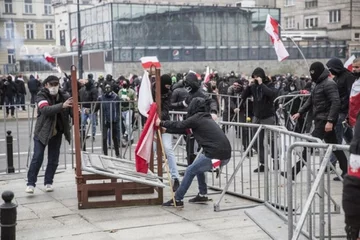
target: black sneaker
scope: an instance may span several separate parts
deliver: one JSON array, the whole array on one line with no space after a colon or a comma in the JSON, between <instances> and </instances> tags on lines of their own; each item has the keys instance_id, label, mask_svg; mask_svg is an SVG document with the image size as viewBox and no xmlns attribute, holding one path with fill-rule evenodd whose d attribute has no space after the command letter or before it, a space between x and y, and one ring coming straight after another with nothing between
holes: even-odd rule
<instances>
[{"instance_id":1,"label":"black sneaker","mask_svg":"<svg viewBox=\"0 0 360 240\"><path fill-rule=\"evenodd\" d=\"M174 179L173 186L172 185L173 189L173 192L176 192L177 188L178 189L180 185L179 179Z\"/></svg>"},{"instance_id":2,"label":"black sneaker","mask_svg":"<svg viewBox=\"0 0 360 240\"><path fill-rule=\"evenodd\" d=\"M176 200L175 203L176 201L176 205L175 207L174 203L173 199L170 200L162 204L162 206L167 207L172 207L183 208L184 206L184 205L183 201L180 201Z\"/></svg>"},{"instance_id":3,"label":"black sneaker","mask_svg":"<svg viewBox=\"0 0 360 240\"><path fill-rule=\"evenodd\" d=\"M259 167L259 168L256 169L252 172L256 173L261 172L265 172L265 166L261 164Z\"/></svg>"},{"instance_id":4,"label":"black sneaker","mask_svg":"<svg viewBox=\"0 0 360 240\"><path fill-rule=\"evenodd\" d=\"M207 196L200 196L200 194L198 194L198 195L191 199L189 199L189 203L201 203L208 202L209 200Z\"/></svg>"}]
</instances>

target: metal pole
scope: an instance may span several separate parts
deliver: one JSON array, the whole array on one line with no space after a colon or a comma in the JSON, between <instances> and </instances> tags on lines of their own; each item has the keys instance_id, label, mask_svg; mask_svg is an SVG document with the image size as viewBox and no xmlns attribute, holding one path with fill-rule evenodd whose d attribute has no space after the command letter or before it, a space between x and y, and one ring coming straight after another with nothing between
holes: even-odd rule
<instances>
[{"instance_id":1,"label":"metal pole","mask_svg":"<svg viewBox=\"0 0 360 240\"><path fill-rule=\"evenodd\" d=\"M11 134L11 131L7 131L6 141L7 147L7 173L14 173L15 171L13 164L13 138ZM20 155L19 153L18 155Z\"/></svg>"},{"instance_id":2,"label":"metal pole","mask_svg":"<svg viewBox=\"0 0 360 240\"><path fill-rule=\"evenodd\" d=\"M81 31L80 10L80 5L79 0L77 0L77 13L78 31L78 71L79 79L82 79L83 75L83 66L82 49Z\"/></svg>"}]
</instances>

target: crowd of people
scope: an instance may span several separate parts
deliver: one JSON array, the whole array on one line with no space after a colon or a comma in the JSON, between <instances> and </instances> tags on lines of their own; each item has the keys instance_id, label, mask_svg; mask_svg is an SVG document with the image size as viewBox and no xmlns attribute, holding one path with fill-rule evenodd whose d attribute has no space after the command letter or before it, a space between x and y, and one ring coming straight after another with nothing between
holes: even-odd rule
<instances>
[{"instance_id":1,"label":"crowd of people","mask_svg":"<svg viewBox=\"0 0 360 240\"><path fill-rule=\"evenodd\" d=\"M224 126L220 130L214 121L220 117L223 121L252 122L258 124L274 125L278 124L275 99L280 96L291 94L304 94L308 96L305 103L296 105L290 110L291 120L305 123L303 117L308 111L314 128L311 135L333 144L352 143L350 165L343 151L335 150L331 159L333 166L338 160L341 171L341 178L335 177L335 182L345 178L344 199L344 205L354 204L359 198L352 199L346 189L359 190L360 177L357 173L360 166L360 153L358 145L359 140L353 137L353 131L360 108L360 58L354 59L352 72L345 68L340 59L332 58L325 65L320 62L311 63L308 76L280 75L268 76L260 66L253 70L251 76L239 75L234 72L221 76L215 71L209 76L192 72L180 74L163 74L160 79L161 99L161 114L156 122L157 126L164 127L162 135L166 156L169 163L175 200L165 201L164 206L183 206L183 198L194 177L197 176L199 184L199 194L189 202L203 202L208 200L204 173L212 168L212 159L219 159L222 167L228 163L231 155L231 146L225 135L228 129ZM145 116L138 117L137 101L142 78L136 74L129 79L123 76L116 78L109 74L95 78L92 74L88 74L86 79L79 80L79 101L81 105L81 126L82 138L86 140L87 126L91 125L91 140L95 141L96 126L101 125L103 154L108 155L108 145L114 148L116 157L120 157L119 148L128 146L134 141L133 132L136 127L146 121ZM45 175L46 191L53 191L53 178L57 167L62 133L69 141L70 135L67 123L71 117L72 95L70 79L66 77L61 81L57 76L49 76L41 83L31 75L28 86L33 106L37 105L38 117L34 134L34 153L28 174L28 182L26 192L33 193L44 155L45 147L49 148L48 163ZM6 76L0 82L1 106L5 106L7 115L14 117L14 105L25 111L25 97L26 93L24 79L20 76ZM186 141L186 155L188 166L182 182L177 168L175 156L172 146L172 134L176 134L184 134ZM265 172L264 141L264 132L259 135L258 145L260 164L254 172ZM293 180L307 162L306 149L303 150L303 158L296 163L291 173L281 172L282 177L288 178L290 173ZM347 233L359 232L360 226L353 222L354 214L345 208L345 214L347 218ZM177 119L171 119L169 114L171 110L188 112ZM155 95L155 77L150 76L154 97ZM245 147L250 142L246 136L240 140ZM279 166L278 159L272 154L273 166ZM248 135L236 130L236 137ZM200 147L203 149L195 163L195 158ZM220 151L214 151L218 146L223 146ZM84 140L82 146L86 149Z\"/></svg>"}]
</instances>

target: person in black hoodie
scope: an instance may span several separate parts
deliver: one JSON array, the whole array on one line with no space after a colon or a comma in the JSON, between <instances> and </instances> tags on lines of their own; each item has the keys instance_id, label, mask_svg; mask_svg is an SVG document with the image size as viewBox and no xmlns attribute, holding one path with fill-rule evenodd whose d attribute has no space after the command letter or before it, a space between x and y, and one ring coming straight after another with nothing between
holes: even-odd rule
<instances>
[{"instance_id":1,"label":"person in black hoodie","mask_svg":"<svg viewBox=\"0 0 360 240\"><path fill-rule=\"evenodd\" d=\"M344 139L348 145L351 141L353 133L350 128L344 129L343 122L347 120L349 109L349 100L352 86L356 78L349 70L345 68L341 60L337 58L331 58L326 64L331 74L335 76L333 79L337 84L338 89L341 103L340 111L339 112L339 116L334 128L336 133L337 139L339 144L342 144L343 140ZM335 167L336 163L336 159L333 154L331 157L331 162Z\"/></svg>"},{"instance_id":2,"label":"person in black hoodie","mask_svg":"<svg viewBox=\"0 0 360 240\"><path fill-rule=\"evenodd\" d=\"M275 113L274 100L277 95L277 89L275 89L275 85L267 77L263 69L259 67L253 70L252 77L255 81L245 89L242 94L241 98L245 101L248 97L253 96L253 114L254 114L252 122L257 124L274 125L276 122L275 117ZM259 136L259 150L260 164L259 168L255 169L254 172L265 172L264 148L263 143L264 136L264 132L262 131ZM271 151L273 155L275 151ZM275 146L272 143L271 146Z\"/></svg>"},{"instance_id":3,"label":"person in black hoodie","mask_svg":"<svg viewBox=\"0 0 360 240\"><path fill-rule=\"evenodd\" d=\"M337 144L338 143L334 127L337 121L339 112L341 107L339 93L337 85L334 81L329 78L329 72L321 62L314 62L310 67L310 72L312 80L316 83L315 87L310 96L303 106L298 110L300 111L292 116L293 120L297 120L300 116L304 114L312 108L313 115L315 124L315 128L311 135L318 138L322 139L327 143ZM343 151L337 150L333 152L339 161L339 164L342 171L342 177L344 177L347 172L347 159ZM293 168L292 171L292 180L299 173L304 165L302 160L299 160ZM307 162L307 152L305 148L302 155L304 161ZM339 177L335 177L334 181L340 181ZM287 177L286 171L280 174Z\"/></svg>"},{"instance_id":4,"label":"person in black hoodie","mask_svg":"<svg viewBox=\"0 0 360 240\"><path fill-rule=\"evenodd\" d=\"M193 179L196 175L199 185L199 192L197 196L189 200L190 203L204 202L208 201L207 192L207 185L205 179L205 172L212 170L213 166L212 161L214 159L221 161L220 165L221 167L227 164L231 157L231 146L229 141L221 129L213 119L209 111L210 99L205 100L204 98L196 97L191 102L188 108L187 117L185 121L162 121L157 118L156 125L167 129L170 131L174 130L183 131L187 129L191 129L198 144L203 148L203 152L191 165L187 167L183 180L175 193L176 207L183 207L183 199L192 182ZM163 206L174 206L173 199L164 203Z\"/></svg>"},{"instance_id":5,"label":"person in black hoodie","mask_svg":"<svg viewBox=\"0 0 360 240\"><path fill-rule=\"evenodd\" d=\"M185 88L189 94L187 98L183 101L182 102L172 103L170 107L175 108L183 107L187 108L191 102L194 98L198 97L206 99L209 99L210 105L209 111L214 120L217 119L218 106L217 102L212 99L211 98L200 86L201 86L200 82L197 78L196 74L192 73L188 73L185 78L184 83ZM193 135L192 134L188 134L186 138L186 143L187 159L188 165L190 165L196 157L195 152L195 140Z\"/></svg>"},{"instance_id":6,"label":"person in black hoodie","mask_svg":"<svg viewBox=\"0 0 360 240\"><path fill-rule=\"evenodd\" d=\"M17 88L16 103L18 105L17 108L21 108L24 112L26 110L25 105L25 98L26 92L24 80L22 75L18 75L15 80L15 84Z\"/></svg>"},{"instance_id":7,"label":"person in black hoodie","mask_svg":"<svg viewBox=\"0 0 360 240\"><path fill-rule=\"evenodd\" d=\"M175 104L179 102L183 102L189 95L184 86L183 80L181 80L176 83L172 85L171 104ZM171 108L177 111L186 111L186 107L184 106L181 106L177 107L173 107Z\"/></svg>"},{"instance_id":8,"label":"person in black hoodie","mask_svg":"<svg viewBox=\"0 0 360 240\"><path fill-rule=\"evenodd\" d=\"M39 92L41 85L40 81L39 81L32 75L30 75L28 83L28 88L31 95L31 103L34 108L35 106L35 98L37 93Z\"/></svg>"},{"instance_id":9,"label":"person in black hoodie","mask_svg":"<svg viewBox=\"0 0 360 240\"><path fill-rule=\"evenodd\" d=\"M356 240L360 239L360 115L358 114L356 123L355 128L355 132L354 137L350 145L350 153L349 170L347 175L345 175L343 185L342 203L345 216L345 223L346 225L345 230L347 234L347 240Z\"/></svg>"},{"instance_id":10,"label":"person in black hoodie","mask_svg":"<svg viewBox=\"0 0 360 240\"><path fill-rule=\"evenodd\" d=\"M11 117L15 118L14 113L15 109L14 104L14 100L17 93L17 89L12 77L12 76L9 75L3 85L3 92L5 96L4 100L6 108L6 112L7 118L9 115L9 110L11 110Z\"/></svg>"},{"instance_id":11,"label":"person in black hoodie","mask_svg":"<svg viewBox=\"0 0 360 240\"><path fill-rule=\"evenodd\" d=\"M95 107L95 103L98 99L98 91L95 86L94 83L93 74L88 74L88 80L86 84L80 89L79 94L80 101L81 105L81 112L82 112L81 116L82 128L81 128L83 132L86 132L86 127L88 119L91 119L90 123L92 126L92 140L95 141L96 129L96 115L94 111Z\"/></svg>"}]
</instances>

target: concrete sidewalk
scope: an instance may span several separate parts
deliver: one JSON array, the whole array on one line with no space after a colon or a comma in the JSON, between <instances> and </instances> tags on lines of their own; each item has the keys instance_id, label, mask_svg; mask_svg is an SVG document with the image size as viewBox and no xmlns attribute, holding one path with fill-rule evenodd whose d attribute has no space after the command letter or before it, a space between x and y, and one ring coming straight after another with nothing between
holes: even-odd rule
<instances>
[{"instance_id":1,"label":"concrete sidewalk","mask_svg":"<svg viewBox=\"0 0 360 240\"><path fill-rule=\"evenodd\" d=\"M193 183L191 188L187 195L184 209L165 208L160 206L130 207L78 210L77 203L75 177L74 170L69 169L55 175L55 191L51 193L45 192L42 185L43 177L38 178L39 186L35 188L35 193L31 195L25 193L26 174L4 175L0 176L0 191L11 190L15 195L15 201L18 205L17 239L35 240L40 239L63 240L112 240L116 239L129 240L205 240L243 239L256 240L263 240L270 239L256 224L245 215L244 209L218 212L214 212L213 204L219 197L219 193L209 192L213 201L208 204L188 204L188 199L197 194L197 182ZM255 205L252 202L231 196L225 196L222 207ZM165 200L170 199L170 188L164 189Z\"/></svg>"}]
</instances>

